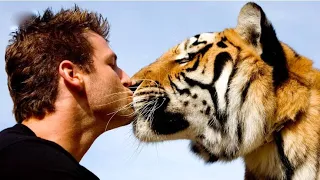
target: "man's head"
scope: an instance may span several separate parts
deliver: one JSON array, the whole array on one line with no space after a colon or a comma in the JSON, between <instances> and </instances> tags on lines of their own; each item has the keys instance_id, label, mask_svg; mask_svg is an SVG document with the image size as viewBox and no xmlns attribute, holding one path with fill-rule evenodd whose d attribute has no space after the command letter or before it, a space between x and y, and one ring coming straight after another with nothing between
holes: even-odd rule
<instances>
[{"instance_id":1,"label":"man's head","mask_svg":"<svg viewBox=\"0 0 320 180\"><path fill-rule=\"evenodd\" d=\"M124 106L128 102L128 90L125 86L131 85L129 78L123 71L116 66L116 56L109 47L107 38L109 31L108 21L99 14L81 10L76 6L75 8L61 11L55 14L48 8L43 15L31 16L23 19L8 46L6 50L5 61L6 59L6 71L8 75L8 86L14 105L14 112L16 120L20 123L24 120L33 117L41 119L46 115L56 111L55 103L61 91L61 83L75 96L87 99L89 110L98 118L102 117L101 112L105 114L109 112L118 110L120 106ZM111 106L106 105L120 96L112 96L111 93L118 93L122 97L127 98Z\"/></svg>"}]
</instances>

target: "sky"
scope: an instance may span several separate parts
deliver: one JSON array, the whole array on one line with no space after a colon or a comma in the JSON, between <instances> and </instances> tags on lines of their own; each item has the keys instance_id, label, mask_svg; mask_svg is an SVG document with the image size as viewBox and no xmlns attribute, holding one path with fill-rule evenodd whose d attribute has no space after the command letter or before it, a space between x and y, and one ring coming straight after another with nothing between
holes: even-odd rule
<instances>
[{"instance_id":1,"label":"sky","mask_svg":"<svg viewBox=\"0 0 320 180\"><path fill-rule=\"evenodd\" d=\"M221 31L225 28L235 27L240 9L247 2L241 1L216 2L218 1L186 2L153 2L141 1L103 2L99 1L95 2L76 1L68 2L0 2L0 56L2 60L0 60L0 130L14 125L15 121L12 112L12 102L7 87L4 59L5 49L10 38L10 33L16 25L14 20L17 14L23 12L41 12L49 6L55 11L61 8L71 8L75 3L81 8L101 13L111 23L110 44L118 57L118 65L131 76L141 68L151 63L171 47L189 37L202 32L216 32ZM240 180L244 178L244 168L243 161L238 159L228 163L218 163L210 165L206 164L190 152L188 148L188 141L182 140L151 144L140 143L133 135L131 124L124 127L109 131L98 138L80 163L95 174L102 180L110 179L115 180L129 179L136 180L175 180L179 179L188 180L213 180L217 179ZM320 51L319 47L320 37L319 33L320 2L284 2L265 1L258 3L264 10L275 29L280 40L288 44L299 53L313 60L315 67L320 68Z\"/></svg>"}]
</instances>

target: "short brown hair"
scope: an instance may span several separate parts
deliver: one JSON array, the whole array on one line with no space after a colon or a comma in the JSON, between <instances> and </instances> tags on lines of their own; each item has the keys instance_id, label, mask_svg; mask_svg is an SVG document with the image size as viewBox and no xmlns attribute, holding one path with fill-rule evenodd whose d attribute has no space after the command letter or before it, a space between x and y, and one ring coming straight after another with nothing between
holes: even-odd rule
<instances>
[{"instance_id":1,"label":"short brown hair","mask_svg":"<svg viewBox=\"0 0 320 180\"><path fill-rule=\"evenodd\" d=\"M93 70L92 57L93 50L89 42L82 33L90 30L102 36L107 40L109 32L109 25L107 19L104 19L101 14L90 12L86 10L81 10L76 4L73 8L65 10L61 9L58 13L54 14L50 8L46 9L42 15L32 15L25 18L20 24L17 30L13 34L5 53L6 70L8 77L8 87L14 104L13 111L16 120L19 124L24 120L31 117L43 118L47 113L51 113L55 111L54 105L58 92L58 68L61 61L67 59L79 66L84 72L89 73Z\"/></svg>"}]
</instances>

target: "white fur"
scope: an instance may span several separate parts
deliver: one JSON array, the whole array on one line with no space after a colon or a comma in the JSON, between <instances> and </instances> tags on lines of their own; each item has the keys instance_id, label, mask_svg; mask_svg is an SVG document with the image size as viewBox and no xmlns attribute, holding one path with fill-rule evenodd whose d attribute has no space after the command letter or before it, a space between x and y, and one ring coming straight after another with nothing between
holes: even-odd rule
<instances>
[{"instance_id":1,"label":"white fur","mask_svg":"<svg viewBox=\"0 0 320 180\"><path fill-rule=\"evenodd\" d=\"M208 43L204 44L200 44L195 46L191 45L198 39L194 37L192 37L184 41L178 45L178 48L177 48L180 53L175 57L175 59L179 59L188 58L188 54L191 53L195 53L202 49L203 48L208 44L212 44L214 41L216 34L217 33L203 33L199 36L198 41L198 42L202 42L206 41Z\"/></svg>"},{"instance_id":2,"label":"white fur","mask_svg":"<svg viewBox=\"0 0 320 180\"><path fill-rule=\"evenodd\" d=\"M293 180L303 180L303 179L307 180L318 179L317 177L316 179L316 173L317 171L316 166L316 162L313 162L318 159L316 158L309 158L309 160L305 161L308 163L304 164L296 170L295 171L294 175L292 179Z\"/></svg>"},{"instance_id":3,"label":"white fur","mask_svg":"<svg viewBox=\"0 0 320 180\"><path fill-rule=\"evenodd\" d=\"M229 61L228 61L225 66L219 78L215 83L215 87L217 92L219 108L219 110L223 111L226 109L226 105L225 96L228 86L228 83L231 72L232 74L233 67L233 63Z\"/></svg>"}]
</instances>

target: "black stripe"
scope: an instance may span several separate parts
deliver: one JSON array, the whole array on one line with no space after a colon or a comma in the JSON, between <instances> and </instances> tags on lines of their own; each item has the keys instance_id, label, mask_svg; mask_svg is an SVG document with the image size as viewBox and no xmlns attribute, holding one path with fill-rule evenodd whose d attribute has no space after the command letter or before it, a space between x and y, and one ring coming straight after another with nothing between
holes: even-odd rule
<instances>
[{"instance_id":1,"label":"black stripe","mask_svg":"<svg viewBox=\"0 0 320 180\"><path fill-rule=\"evenodd\" d=\"M206 88L210 94L215 110L217 111L218 106L217 97L217 93L214 87L210 84L204 84L198 81L191 79L184 74L186 73L181 73L181 75L184 79L187 84L192 87L197 86L201 87L200 88L205 90Z\"/></svg>"},{"instance_id":2,"label":"black stripe","mask_svg":"<svg viewBox=\"0 0 320 180\"><path fill-rule=\"evenodd\" d=\"M241 122L238 122L237 128L238 142L239 145L242 144L243 140L243 131Z\"/></svg>"},{"instance_id":3,"label":"black stripe","mask_svg":"<svg viewBox=\"0 0 320 180\"><path fill-rule=\"evenodd\" d=\"M163 94L163 93L159 91L155 91L151 90L152 91L144 91L135 93L135 96L139 96L147 94L149 95L150 94L155 95L159 94Z\"/></svg>"},{"instance_id":4,"label":"black stripe","mask_svg":"<svg viewBox=\"0 0 320 180\"><path fill-rule=\"evenodd\" d=\"M198 34L194 36L197 40L195 42L194 41L192 45L195 46L201 44L207 44L207 41L205 41L199 42L198 40L200 36L200 34Z\"/></svg>"},{"instance_id":5,"label":"black stripe","mask_svg":"<svg viewBox=\"0 0 320 180\"><path fill-rule=\"evenodd\" d=\"M237 63L232 70L231 74L230 75L228 80L227 89L225 94L226 104L226 108L227 110L229 105L230 99L229 97L230 85L233 78L237 72Z\"/></svg>"},{"instance_id":6,"label":"black stripe","mask_svg":"<svg viewBox=\"0 0 320 180\"><path fill-rule=\"evenodd\" d=\"M228 40L224 35L221 39L221 41L224 41L222 42L227 41L228 41Z\"/></svg>"},{"instance_id":7,"label":"black stripe","mask_svg":"<svg viewBox=\"0 0 320 180\"><path fill-rule=\"evenodd\" d=\"M170 83L171 88L175 91L177 91L178 86L177 88L176 84L173 83L170 76L168 74L168 79Z\"/></svg>"},{"instance_id":8,"label":"black stripe","mask_svg":"<svg viewBox=\"0 0 320 180\"><path fill-rule=\"evenodd\" d=\"M229 90L230 92L230 85L232 80L236 74L238 70L237 63L240 57L239 58L239 53L235 62L236 62L236 63L233 68L228 80L228 83L226 92L225 96L226 102L226 108L227 110L230 103ZM238 122L237 129L238 143L239 145L242 144L243 140L243 128L241 122ZM242 97L245 96L246 96L247 90L246 90L242 93ZM249 88L249 85L247 84L248 85L245 89ZM237 113L237 118L235 119L238 119L238 115Z\"/></svg>"},{"instance_id":9,"label":"black stripe","mask_svg":"<svg viewBox=\"0 0 320 180\"><path fill-rule=\"evenodd\" d=\"M200 36L200 34L195 35L194 37L198 39Z\"/></svg>"},{"instance_id":10,"label":"black stripe","mask_svg":"<svg viewBox=\"0 0 320 180\"><path fill-rule=\"evenodd\" d=\"M307 160L307 158L309 154L308 155L308 150L303 153L295 153L293 159L297 160L296 161L294 165L294 169L299 169ZM303 116L304 112L300 110L301 111L298 111L294 117L294 121L296 122L300 120L301 120L302 116ZM320 142L319 139L318 138L318 142ZM320 150L319 152L316 154L320 153ZM317 159L317 163L319 162Z\"/></svg>"},{"instance_id":11,"label":"black stripe","mask_svg":"<svg viewBox=\"0 0 320 180\"><path fill-rule=\"evenodd\" d=\"M181 74L181 75L184 79L187 84L192 87L194 86L198 86L202 88L202 89L206 89L208 87L206 86L210 86L208 84L204 84L198 81L191 79L189 77L188 78L184 72L179 73Z\"/></svg>"},{"instance_id":12,"label":"black stripe","mask_svg":"<svg viewBox=\"0 0 320 180\"><path fill-rule=\"evenodd\" d=\"M196 154L200 154L201 153L201 149L199 148L200 147L195 144L191 144L190 150L194 153Z\"/></svg>"},{"instance_id":13,"label":"black stripe","mask_svg":"<svg viewBox=\"0 0 320 180\"><path fill-rule=\"evenodd\" d=\"M224 129L224 125L227 120L227 114L224 110L224 112L220 112L218 109L218 99L216 90L213 86L213 85L219 78L222 72L223 68L227 62L228 61L232 60L231 55L227 52L220 52L216 57L214 64L214 77L211 83L208 85L202 83L191 79L187 77L186 76L184 73L181 73L181 75L190 86L196 86L196 85L203 89L207 89L210 94L214 107L216 112L215 113L216 118L220 124L222 129L225 131ZM225 101L227 102L226 98Z\"/></svg>"},{"instance_id":14,"label":"black stripe","mask_svg":"<svg viewBox=\"0 0 320 180\"><path fill-rule=\"evenodd\" d=\"M250 79L245 85L243 90L241 94L241 103L240 103L242 106L245 101L246 100L248 91L251 84Z\"/></svg>"},{"instance_id":15,"label":"black stripe","mask_svg":"<svg viewBox=\"0 0 320 180\"><path fill-rule=\"evenodd\" d=\"M214 126L215 129L223 130L224 133L225 131L224 126L228 116L227 115L226 111L222 112L218 110L218 99L216 90L214 86L213 87L214 84L219 78L222 72L223 68L227 62L228 61L232 60L231 55L227 52L220 52L216 57L214 64L214 78L213 78L211 83L209 84L204 84L195 80L186 77L185 73L181 73L181 75L184 79L187 84L192 87L194 86L198 86L202 89L207 89L210 94L215 110L215 116L220 125L217 128L217 124L212 121L216 121L213 119L209 120L208 124L212 127ZM230 77L229 80L228 87L230 83ZM226 103L227 102L229 100L225 99ZM228 88L227 87L227 91L226 94L228 92ZM202 51L205 52L207 51ZM226 95L225 98L227 97Z\"/></svg>"},{"instance_id":16,"label":"black stripe","mask_svg":"<svg viewBox=\"0 0 320 180\"><path fill-rule=\"evenodd\" d=\"M191 95L191 93L189 89L187 88L183 89L179 89L176 84L172 81L170 76L168 74L168 80L169 78L170 85L172 89L177 91L180 95L187 94L187 95Z\"/></svg>"},{"instance_id":17,"label":"black stripe","mask_svg":"<svg viewBox=\"0 0 320 180\"><path fill-rule=\"evenodd\" d=\"M210 94L214 107L216 112L215 113L216 118L219 122L221 126L222 130L227 119L227 115L226 112L219 112L218 109L218 101L216 89L213 87L213 83L209 84L204 84L198 81L191 79L187 77L186 77L185 73L181 73L181 75L184 79L187 84L192 87L194 86L198 86L202 89L207 89Z\"/></svg>"},{"instance_id":18,"label":"black stripe","mask_svg":"<svg viewBox=\"0 0 320 180\"><path fill-rule=\"evenodd\" d=\"M228 44L229 42L232 46L236 47L238 51L241 51L241 47L239 46L234 45L232 42L227 39L227 37L223 37L222 40L223 41L228 41Z\"/></svg>"},{"instance_id":19,"label":"black stripe","mask_svg":"<svg viewBox=\"0 0 320 180\"><path fill-rule=\"evenodd\" d=\"M202 54L202 58L205 54L206 52L207 54L207 51L214 45L212 44L207 44L207 45L198 51L193 53L188 53L189 57L188 59L190 59L190 60L194 58L195 56L200 54L201 56ZM199 60L201 57L198 57Z\"/></svg>"},{"instance_id":20,"label":"black stripe","mask_svg":"<svg viewBox=\"0 0 320 180\"><path fill-rule=\"evenodd\" d=\"M217 81L220 76L222 72L223 68L228 61L232 60L232 59L229 53L227 52L222 52L218 54L215 59L214 64L214 77L212 83L212 84Z\"/></svg>"},{"instance_id":21,"label":"black stripe","mask_svg":"<svg viewBox=\"0 0 320 180\"><path fill-rule=\"evenodd\" d=\"M204 153L209 155L209 158L207 162L205 163L213 163L217 161L218 160L218 156L217 156L213 154L205 147L201 144L192 143L190 148L193 153L200 155Z\"/></svg>"},{"instance_id":22,"label":"black stripe","mask_svg":"<svg viewBox=\"0 0 320 180\"><path fill-rule=\"evenodd\" d=\"M223 68L228 61L233 60L228 52L220 52L216 57L214 64L214 77L212 81L212 86L219 78L222 72ZM216 117L222 127L222 129L224 129L224 125L227 119L227 115L226 111L222 111L222 112L218 110L218 101L216 89L213 86L209 91L211 95L216 111ZM227 105L228 102L226 98L226 93L224 97ZM224 92L227 93L228 91ZM229 78L230 80L230 77ZM228 90L228 87L227 88Z\"/></svg>"},{"instance_id":23,"label":"black stripe","mask_svg":"<svg viewBox=\"0 0 320 180\"><path fill-rule=\"evenodd\" d=\"M275 88L277 88L289 78L289 74L287 64L286 58L282 47L276 35L276 33L274 29L270 23L267 23L267 19L265 14L261 12L261 27L262 25L261 33L260 42L262 46L262 53L260 56L264 62L273 67L273 84Z\"/></svg>"},{"instance_id":24,"label":"black stripe","mask_svg":"<svg viewBox=\"0 0 320 180\"><path fill-rule=\"evenodd\" d=\"M207 162L208 163L213 163L219 160L219 157L216 155L212 153L204 146L203 145L203 149L208 155L209 153L209 158Z\"/></svg>"},{"instance_id":25,"label":"black stripe","mask_svg":"<svg viewBox=\"0 0 320 180\"><path fill-rule=\"evenodd\" d=\"M236 58L235 63L234 65L231 73L228 80L226 94L225 92L226 105L226 109L228 109L229 104L230 100L229 96L230 86L232 80L237 72L238 68L237 67L240 57L239 52Z\"/></svg>"},{"instance_id":26,"label":"black stripe","mask_svg":"<svg viewBox=\"0 0 320 180\"><path fill-rule=\"evenodd\" d=\"M218 105L218 99L216 90L213 86L212 88L207 88L207 89L209 92L211 96L214 106L215 110L215 114L216 118L220 124L222 129L224 130L224 126L226 121L227 121L227 115L225 111L221 112L220 110L219 112Z\"/></svg>"},{"instance_id":27,"label":"black stripe","mask_svg":"<svg viewBox=\"0 0 320 180\"><path fill-rule=\"evenodd\" d=\"M223 48L227 48L228 47L223 41L219 41L217 44L218 47Z\"/></svg>"},{"instance_id":28,"label":"black stripe","mask_svg":"<svg viewBox=\"0 0 320 180\"><path fill-rule=\"evenodd\" d=\"M216 90L213 86L212 88L207 88L207 89L209 92L211 96L212 101L216 112L215 111L217 117L218 114L218 98ZM217 118L220 123L220 119L219 121L218 116Z\"/></svg>"},{"instance_id":29,"label":"black stripe","mask_svg":"<svg viewBox=\"0 0 320 180\"><path fill-rule=\"evenodd\" d=\"M200 59L200 56L197 56L197 59L193 66L191 68L187 68L186 71L189 72L194 71L198 68Z\"/></svg>"},{"instance_id":30,"label":"black stripe","mask_svg":"<svg viewBox=\"0 0 320 180\"><path fill-rule=\"evenodd\" d=\"M214 45L212 44L207 44L207 45L198 51L197 54L199 54L200 53L203 57L207 51Z\"/></svg>"},{"instance_id":31,"label":"black stripe","mask_svg":"<svg viewBox=\"0 0 320 180\"><path fill-rule=\"evenodd\" d=\"M207 45L203 48L197 52L195 53L189 53L188 56L189 54L189 59L193 59L196 55L198 55L197 58L196 62L195 63L192 68L187 68L186 71L189 72L196 70L198 68L200 61L200 60L205 54L213 45L214 44L209 44ZM202 72L203 75L204 73L204 71L205 67ZM199 56L200 53L203 56Z\"/></svg>"},{"instance_id":32,"label":"black stripe","mask_svg":"<svg viewBox=\"0 0 320 180\"><path fill-rule=\"evenodd\" d=\"M203 69L201 73L204 74L206 69L206 65L205 63Z\"/></svg>"},{"instance_id":33,"label":"black stripe","mask_svg":"<svg viewBox=\"0 0 320 180\"><path fill-rule=\"evenodd\" d=\"M175 74L175 78L179 80L182 80L180 78L180 74L178 73L179 74Z\"/></svg>"},{"instance_id":34,"label":"black stripe","mask_svg":"<svg viewBox=\"0 0 320 180\"><path fill-rule=\"evenodd\" d=\"M207 163L213 163L219 160L218 156L215 155L211 153L208 154L210 155L208 160Z\"/></svg>"},{"instance_id":35,"label":"black stripe","mask_svg":"<svg viewBox=\"0 0 320 180\"><path fill-rule=\"evenodd\" d=\"M285 155L284 150L283 137L282 139L281 131L277 132L275 132L274 137L276 144L279 155L279 157L282 163L284 171L285 171L285 180L291 180L294 173L294 170L287 156Z\"/></svg>"},{"instance_id":36,"label":"black stripe","mask_svg":"<svg viewBox=\"0 0 320 180\"><path fill-rule=\"evenodd\" d=\"M210 113L211 109L208 105L205 111L205 115L210 115Z\"/></svg>"}]
</instances>

